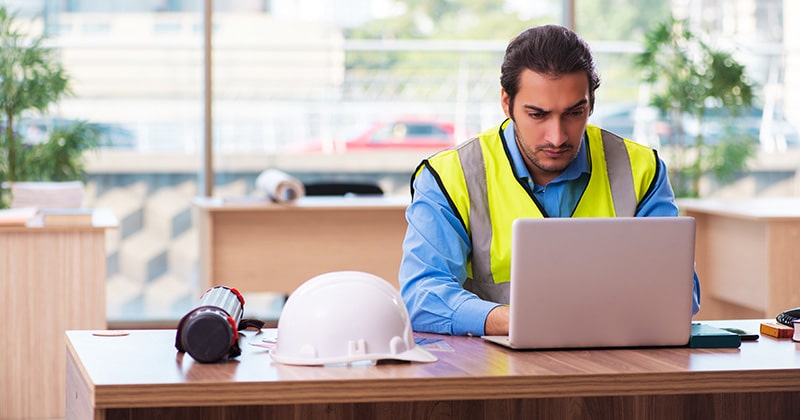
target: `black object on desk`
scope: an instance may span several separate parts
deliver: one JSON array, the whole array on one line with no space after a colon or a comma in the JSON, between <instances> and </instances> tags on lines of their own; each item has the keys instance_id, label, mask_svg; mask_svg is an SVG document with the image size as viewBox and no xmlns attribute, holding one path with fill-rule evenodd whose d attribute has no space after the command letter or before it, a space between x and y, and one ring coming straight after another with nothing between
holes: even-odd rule
<instances>
[{"instance_id":1,"label":"black object on desk","mask_svg":"<svg viewBox=\"0 0 800 420\"><path fill-rule=\"evenodd\" d=\"M260 320L241 319L244 309L244 298L237 289L225 286L214 286L206 291L201 298L199 305L187 313L180 321L177 329L175 347L180 352L188 352L195 360L205 363L217 362L226 358L238 357L241 353L241 349L238 342L239 335L238 331L252 326L259 329L265 324Z\"/></svg>"},{"instance_id":2,"label":"black object on desk","mask_svg":"<svg viewBox=\"0 0 800 420\"><path fill-rule=\"evenodd\" d=\"M689 347L694 348L738 348L741 344L741 338L738 334L705 324L697 323L693 323L691 327L691 334L689 342Z\"/></svg>"},{"instance_id":3,"label":"black object on desk","mask_svg":"<svg viewBox=\"0 0 800 420\"><path fill-rule=\"evenodd\" d=\"M793 322L796 320L800 319L800 307L790 309L780 313L776 317L776 321L782 324L790 327L794 327Z\"/></svg>"},{"instance_id":4,"label":"black object on desk","mask_svg":"<svg viewBox=\"0 0 800 420\"><path fill-rule=\"evenodd\" d=\"M384 191L381 187L375 184L355 182L321 182L319 183L307 183L304 185L305 191L305 195L310 196L333 196L356 195L383 195Z\"/></svg>"},{"instance_id":5,"label":"black object on desk","mask_svg":"<svg viewBox=\"0 0 800 420\"><path fill-rule=\"evenodd\" d=\"M739 335L742 341L753 341L758 340L760 334L742 330L737 328L729 327L721 327L723 330L734 333Z\"/></svg>"}]
</instances>

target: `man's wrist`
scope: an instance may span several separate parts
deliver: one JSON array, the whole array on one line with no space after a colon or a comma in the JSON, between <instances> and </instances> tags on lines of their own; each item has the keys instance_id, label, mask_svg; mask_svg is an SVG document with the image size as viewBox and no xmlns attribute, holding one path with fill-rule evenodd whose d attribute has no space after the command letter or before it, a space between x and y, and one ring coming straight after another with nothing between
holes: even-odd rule
<instances>
[{"instance_id":1,"label":"man's wrist","mask_svg":"<svg viewBox=\"0 0 800 420\"><path fill-rule=\"evenodd\" d=\"M490 311L487 316L484 328L485 332L485 335L508 335L509 329L509 305L499 305Z\"/></svg>"}]
</instances>

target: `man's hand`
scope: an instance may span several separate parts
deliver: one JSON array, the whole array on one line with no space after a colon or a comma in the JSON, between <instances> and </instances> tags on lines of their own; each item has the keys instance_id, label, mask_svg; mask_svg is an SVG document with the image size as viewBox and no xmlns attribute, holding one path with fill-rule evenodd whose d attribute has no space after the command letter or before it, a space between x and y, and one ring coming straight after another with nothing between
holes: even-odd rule
<instances>
[{"instance_id":1,"label":"man's hand","mask_svg":"<svg viewBox=\"0 0 800 420\"><path fill-rule=\"evenodd\" d=\"M490 311L486 319L484 331L485 335L508 335L509 331L509 305L502 305L496 307Z\"/></svg>"}]
</instances>

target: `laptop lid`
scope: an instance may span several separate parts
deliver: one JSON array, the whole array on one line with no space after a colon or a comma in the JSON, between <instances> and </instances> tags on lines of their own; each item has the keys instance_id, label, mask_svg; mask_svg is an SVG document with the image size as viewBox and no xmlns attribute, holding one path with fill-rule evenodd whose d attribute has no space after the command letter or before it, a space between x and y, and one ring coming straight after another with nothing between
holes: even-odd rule
<instances>
[{"instance_id":1,"label":"laptop lid","mask_svg":"<svg viewBox=\"0 0 800 420\"><path fill-rule=\"evenodd\" d=\"M690 336L694 264L695 220L690 217L629 217L625 218L568 218L518 219L513 223L510 298L510 332L508 337L488 339L519 349L667 346L687 345Z\"/></svg>"}]
</instances>

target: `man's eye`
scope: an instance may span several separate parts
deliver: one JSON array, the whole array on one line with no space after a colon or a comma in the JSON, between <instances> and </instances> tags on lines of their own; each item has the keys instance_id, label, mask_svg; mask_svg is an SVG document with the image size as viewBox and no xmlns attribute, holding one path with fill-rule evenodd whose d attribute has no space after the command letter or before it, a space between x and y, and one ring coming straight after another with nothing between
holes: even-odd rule
<instances>
[{"instance_id":1,"label":"man's eye","mask_svg":"<svg viewBox=\"0 0 800 420\"><path fill-rule=\"evenodd\" d=\"M583 115L584 114L584 110L580 109L582 110L576 110L569 112L569 114L568 115L572 117L579 117Z\"/></svg>"},{"instance_id":2,"label":"man's eye","mask_svg":"<svg viewBox=\"0 0 800 420\"><path fill-rule=\"evenodd\" d=\"M546 115L545 113L537 112L533 112L528 114L531 118L539 119L542 118Z\"/></svg>"}]
</instances>

